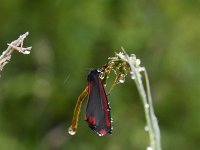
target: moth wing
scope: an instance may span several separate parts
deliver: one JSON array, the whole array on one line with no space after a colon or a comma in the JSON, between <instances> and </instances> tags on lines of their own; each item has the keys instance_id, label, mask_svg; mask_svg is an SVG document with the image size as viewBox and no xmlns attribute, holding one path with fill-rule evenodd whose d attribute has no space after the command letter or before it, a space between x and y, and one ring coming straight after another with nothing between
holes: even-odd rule
<instances>
[{"instance_id":1,"label":"moth wing","mask_svg":"<svg viewBox=\"0 0 200 150\"><path fill-rule=\"evenodd\" d=\"M92 80L88 82L88 101L86 111L86 120L88 123L89 127L97 133L97 134L102 136L107 134L109 133L110 135L112 131L111 128L111 120L110 109L105 91L100 79L98 78L100 77L97 77Z\"/></svg>"}]
</instances>

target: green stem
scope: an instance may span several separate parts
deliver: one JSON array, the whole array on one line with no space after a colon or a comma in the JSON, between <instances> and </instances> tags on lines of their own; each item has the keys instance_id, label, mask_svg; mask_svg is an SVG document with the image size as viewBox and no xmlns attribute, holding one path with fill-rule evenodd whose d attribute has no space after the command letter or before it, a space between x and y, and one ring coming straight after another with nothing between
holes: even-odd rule
<instances>
[{"instance_id":1,"label":"green stem","mask_svg":"<svg viewBox=\"0 0 200 150\"><path fill-rule=\"evenodd\" d=\"M153 106L150 89L148 77L147 73L145 68L143 68L143 69L145 76L145 80L147 88L147 93L146 95L145 89L143 85L142 78L140 73L138 69L138 68L135 67L130 58L127 54L125 54L127 61L129 64L131 69L132 77L134 78L136 85L137 88L140 96L142 100L145 112L145 117L147 121L147 124L150 141L150 145L153 150L161 150L160 134L160 130L158 124L157 119L154 112Z\"/></svg>"},{"instance_id":2,"label":"green stem","mask_svg":"<svg viewBox=\"0 0 200 150\"><path fill-rule=\"evenodd\" d=\"M146 83L147 93L148 98L147 98L149 105L150 117L151 117L150 121L151 119L151 124L152 124L154 136L153 137L154 142L153 143L155 147L156 150L161 150L161 142L160 135L160 131L157 119L155 115L153 105L151 93L149 81L147 72L145 68L144 69L144 74Z\"/></svg>"}]
</instances>

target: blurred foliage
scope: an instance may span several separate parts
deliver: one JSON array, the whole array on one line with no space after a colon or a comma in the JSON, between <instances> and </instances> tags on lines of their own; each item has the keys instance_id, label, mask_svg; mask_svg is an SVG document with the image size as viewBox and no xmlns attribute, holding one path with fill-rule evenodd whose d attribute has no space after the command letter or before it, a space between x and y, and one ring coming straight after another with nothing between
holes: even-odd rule
<instances>
[{"instance_id":1,"label":"blurred foliage","mask_svg":"<svg viewBox=\"0 0 200 150\"><path fill-rule=\"evenodd\" d=\"M151 1L143 0L137 1L129 0L125 1L115 0L86 0L82 1L66 0L45 0L41 1L35 0L1 0L0 5L0 45L1 53L6 47L6 43L16 39L21 34L29 30L30 34L25 44L33 46L31 55L26 56L14 53L10 62L1 73L0 84L0 149L9 150L94 150L102 149L107 150L135 149L142 150L148 145L148 136L144 129L145 124L144 111L136 89L134 83L129 79L122 85L117 86L109 97L111 104L114 130L112 136L99 137L89 129L84 121L84 106L80 117L78 131L74 137L67 134L67 129L71 122L74 107L78 96L87 84L86 80L87 74L91 68L98 68L107 62L107 58L114 55L114 52L119 52L122 45L130 53L134 53L142 60L142 64L147 68L151 84L155 110L159 120L161 131L163 149L189 150L196 150L200 148L199 142L200 138L200 103L199 99L200 95L200 71L199 67L200 53L199 49L200 45L200 0L185 0Z\"/></svg>"}]
</instances>

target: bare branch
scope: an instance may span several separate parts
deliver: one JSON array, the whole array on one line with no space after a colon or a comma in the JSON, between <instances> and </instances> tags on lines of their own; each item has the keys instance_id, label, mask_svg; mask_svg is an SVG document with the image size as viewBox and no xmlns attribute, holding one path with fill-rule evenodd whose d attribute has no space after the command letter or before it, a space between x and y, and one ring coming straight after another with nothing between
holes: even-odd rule
<instances>
[{"instance_id":1,"label":"bare branch","mask_svg":"<svg viewBox=\"0 0 200 150\"><path fill-rule=\"evenodd\" d=\"M18 39L8 44L8 48L4 51L3 52L0 57L0 71L2 71L5 65L10 61L12 52L15 50L23 54L30 54L31 48L33 47L29 47L25 48L23 46L24 39L28 36L29 33L28 32L24 33L26 34L20 35Z\"/></svg>"}]
</instances>

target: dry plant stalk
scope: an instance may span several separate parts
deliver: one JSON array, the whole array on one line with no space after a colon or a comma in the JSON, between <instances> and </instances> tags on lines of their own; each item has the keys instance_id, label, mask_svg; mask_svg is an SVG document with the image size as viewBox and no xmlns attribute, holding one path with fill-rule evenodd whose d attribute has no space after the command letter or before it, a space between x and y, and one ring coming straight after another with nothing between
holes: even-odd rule
<instances>
[{"instance_id":1,"label":"dry plant stalk","mask_svg":"<svg viewBox=\"0 0 200 150\"><path fill-rule=\"evenodd\" d=\"M21 35L20 35L18 39L8 44L7 43L8 47L5 51L4 50L0 57L0 71L2 71L5 65L10 61L12 52L15 50L23 54L30 54L30 52L32 48L33 47L28 47L24 48L23 45L24 40L28 35L30 33L26 32L25 34Z\"/></svg>"}]
</instances>

